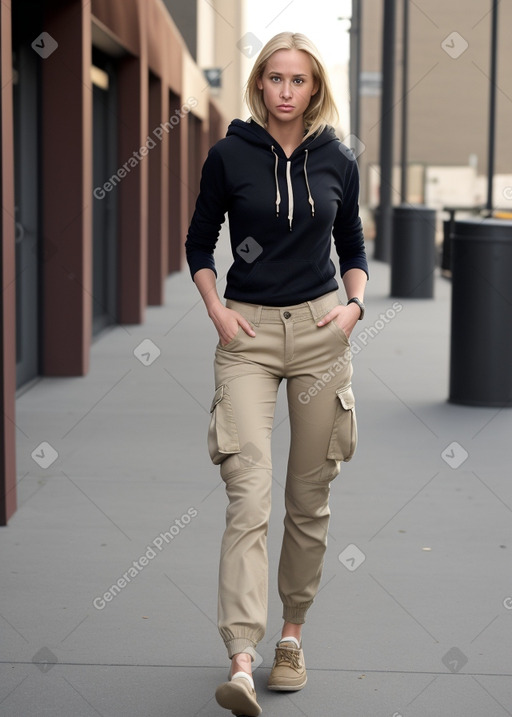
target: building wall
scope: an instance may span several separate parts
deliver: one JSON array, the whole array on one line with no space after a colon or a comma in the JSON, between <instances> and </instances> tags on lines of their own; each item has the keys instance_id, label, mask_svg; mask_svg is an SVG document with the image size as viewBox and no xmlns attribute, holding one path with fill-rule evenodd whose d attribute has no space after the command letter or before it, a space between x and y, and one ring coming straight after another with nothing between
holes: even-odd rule
<instances>
[{"instance_id":1,"label":"building wall","mask_svg":"<svg viewBox=\"0 0 512 717\"><path fill-rule=\"evenodd\" d=\"M244 57L239 46L243 33L245 10L245 0L237 2L230 0L216 0L206 3L202 0L198 0L198 28L200 37L198 41L198 64L205 69L214 67L221 69L221 87L213 92L216 99L223 109L224 114L228 121L237 117L243 117L242 100L244 80L242 70L242 62Z\"/></svg>"},{"instance_id":2,"label":"building wall","mask_svg":"<svg viewBox=\"0 0 512 717\"><path fill-rule=\"evenodd\" d=\"M193 59L197 61L197 44L198 40L197 25L197 21L198 3L190 0L163 0L179 31L184 40Z\"/></svg>"},{"instance_id":3,"label":"building wall","mask_svg":"<svg viewBox=\"0 0 512 717\"><path fill-rule=\"evenodd\" d=\"M476 155L479 173L485 174L487 166L487 144L490 60L490 5L477 0L453 3L442 0L431 0L427 5L410 2L408 110L409 116L409 162L432 165L468 165L470 155ZM512 135L508 129L512 124L512 78L508 70L512 60L512 50L506 34L512 22L512 4L500 3L496 153L496 173L511 173ZM369 163L379 163L380 97L362 97L361 102L361 139L367 147L359 159L363 184L363 200L367 199ZM362 0L362 72L381 71L382 2ZM396 80L394 149L396 162L399 163L400 133L402 37L401 24L402 2L397 2Z\"/></svg>"},{"instance_id":4,"label":"building wall","mask_svg":"<svg viewBox=\"0 0 512 717\"><path fill-rule=\"evenodd\" d=\"M47 0L41 4L41 27L51 38L23 37L22 43L38 54L37 83L41 99L39 127L41 161L38 193L40 224L39 228L38 272L41 289L39 373L48 376L77 376L87 374L93 325L94 280L94 217L100 202L109 201L115 210L115 261L109 265L116 290L113 323L143 323L147 304L162 304L164 282L169 272L184 268L184 243L199 186L200 169L209 146L223 135L226 123L224 108L213 100L201 69L195 62L162 0ZM15 490L16 284L14 185L21 168L13 162L13 84L10 0L3 0L0 13L2 94L1 101L2 283L0 320L2 385L0 489L0 524L5 524L16 508ZM115 112L110 113L117 163L99 186L93 184L94 143L93 138L94 99L101 81L115 99ZM92 70L93 47L109 69ZM18 0L16 11L31 14L33 0ZM109 71L116 84L110 85Z\"/></svg>"}]
</instances>

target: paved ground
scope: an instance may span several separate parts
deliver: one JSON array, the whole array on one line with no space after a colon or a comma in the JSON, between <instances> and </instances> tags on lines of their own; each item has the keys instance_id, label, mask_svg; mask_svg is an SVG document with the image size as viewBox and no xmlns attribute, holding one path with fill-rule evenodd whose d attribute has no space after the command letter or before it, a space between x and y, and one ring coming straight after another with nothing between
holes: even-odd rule
<instances>
[{"instance_id":1,"label":"paved ground","mask_svg":"<svg viewBox=\"0 0 512 717\"><path fill-rule=\"evenodd\" d=\"M216 627L216 572L226 501L217 468L208 463L205 438L212 387L215 334L186 271L168 279L166 307L149 309L144 326L117 327L101 335L93 346L91 371L86 378L41 380L17 400L19 510L0 534L1 587L0 628L0 714L6 717L92 717L220 717L227 713L215 704L214 689L227 675L228 663ZM512 716L512 552L511 410L448 405L450 283L437 276L434 300L391 299L388 265L372 262L365 320L353 335L356 394L360 435L358 452L333 484L330 536L322 586L303 636L310 681L304 691L292 695L267 693L265 686L280 625L280 608L275 582L283 515L282 490L288 435L284 397L281 391L274 432L275 479L273 512L269 538L271 581L268 631L258 650L262 662L254 675L260 701L267 717L338 715L349 717ZM225 251L220 260L221 271L228 264Z\"/></svg>"}]
</instances>

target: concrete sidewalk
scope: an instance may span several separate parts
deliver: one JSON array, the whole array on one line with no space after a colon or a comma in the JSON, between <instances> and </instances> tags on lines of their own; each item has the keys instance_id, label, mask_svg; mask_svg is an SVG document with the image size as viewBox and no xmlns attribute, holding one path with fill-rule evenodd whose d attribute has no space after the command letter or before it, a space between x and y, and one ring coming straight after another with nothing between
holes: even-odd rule
<instances>
[{"instance_id":1,"label":"concrete sidewalk","mask_svg":"<svg viewBox=\"0 0 512 717\"><path fill-rule=\"evenodd\" d=\"M213 386L213 355L216 335L187 272L168 278L166 306L148 310L145 325L117 327L102 334L93 346L91 372L83 379L43 379L17 399L19 510L1 531L0 714L6 717L150 717L218 717L229 714L215 704L214 687L226 678L229 663L216 629L216 579L226 500L217 469L209 463L205 438ZM309 614L303 640L310 681L302 693L274 694L264 689L282 620L276 582L283 513L283 488L288 438L285 396L281 389L274 431L274 504L269 536L270 584L268 630L257 650L262 661L254 674L259 700L267 717L336 715L349 717L512 716L512 504L511 457L512 411L504 409L467 408L448 404L450 284L437 277L434 300L389 299L389 266L371 261L366 317L354 333L354 377L360 437L357 454L332 485L330 537L321 590ZM225 240L219 255L219 277L229 265Z\"/></svg>"}]
</instances>

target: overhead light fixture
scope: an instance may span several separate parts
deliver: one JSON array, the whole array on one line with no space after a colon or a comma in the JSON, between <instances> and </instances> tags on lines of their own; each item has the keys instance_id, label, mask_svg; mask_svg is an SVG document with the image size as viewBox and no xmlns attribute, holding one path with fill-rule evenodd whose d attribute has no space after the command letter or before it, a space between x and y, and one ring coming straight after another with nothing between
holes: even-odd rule
<instances>
[{"instance_id":1,"label":"overhead light fixture","mask_svg":"<svg viewBox=\"0 0 512 717\"><path fill-rule=\"evenodd\" d=\"M107 73L103 70L91 64L90 75L92 84L104 90L109 90L109 77Z\"/></svg>"}]
</instances>

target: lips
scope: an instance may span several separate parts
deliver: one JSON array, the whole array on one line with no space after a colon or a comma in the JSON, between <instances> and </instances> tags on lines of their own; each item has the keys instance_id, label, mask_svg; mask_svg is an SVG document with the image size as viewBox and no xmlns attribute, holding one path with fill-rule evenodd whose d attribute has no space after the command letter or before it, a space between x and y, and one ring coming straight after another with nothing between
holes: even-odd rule
<instances>
[{"instance_id":1,"label":"lips","mask_svg":"<svg viewBox=\"0 0 512 717\"><path fill-rule=\"evenodd\" d=\"M282 104L278 106L278 109L286 111L289 111L294 109L294 106L285 104Z\"/></svg>"}]
</instances>

